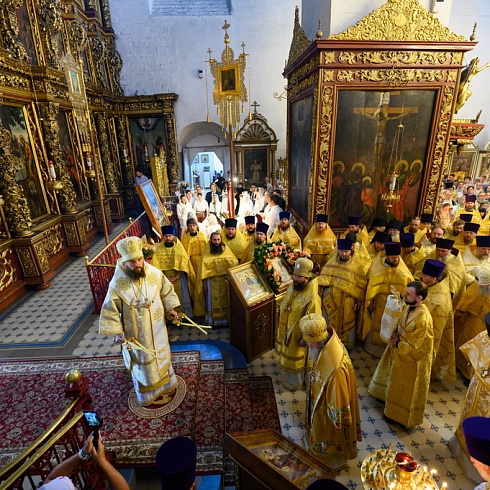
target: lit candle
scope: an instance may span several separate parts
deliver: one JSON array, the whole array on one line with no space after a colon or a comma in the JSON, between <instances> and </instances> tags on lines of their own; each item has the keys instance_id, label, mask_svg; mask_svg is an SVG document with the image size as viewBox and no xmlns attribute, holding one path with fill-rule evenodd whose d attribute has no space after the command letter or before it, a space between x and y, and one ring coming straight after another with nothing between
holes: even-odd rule
<instances>
[{"instance_id":1,"label":"lit candle","mask_svg":"<svg viewBox=\"0 0 490 490\"><path fill-rule=\"evenodd\" d=\"M48 164L49 173L52 179L55 180L56 180L56 174L53 162L51 161L49 161Z\"/></svg>"},{"instance_id":2,"label":"lit candle","mask_svg":"<svg viewBox=\"0 0 490 490\"><path fill-rule=\"evenodd\" d=\"M127 156L127 151L124 147L123 152L123 154L126 159Z\"/></svg>"},{"instance_id":3,"label":"lit candle","mask_svg":"<svg viewBox=\"0 0 490 490\"><path fill-rule=\"evenodd\" d=\"M92 165L91 157L90 153L87 153L86 155L87 165L90 169Z\"/></svg>"},{"instance_id":4,"label":"lit candle","mask_svg":"<svg viewBox=\"0 0 490 490\"><path fill-rule=\"evenodd\" d=\"M396 173L392 173L390 176L389 185L389 190L392 191L395 189L396 185L397 174Z\"/></svg>"}]
</instances>

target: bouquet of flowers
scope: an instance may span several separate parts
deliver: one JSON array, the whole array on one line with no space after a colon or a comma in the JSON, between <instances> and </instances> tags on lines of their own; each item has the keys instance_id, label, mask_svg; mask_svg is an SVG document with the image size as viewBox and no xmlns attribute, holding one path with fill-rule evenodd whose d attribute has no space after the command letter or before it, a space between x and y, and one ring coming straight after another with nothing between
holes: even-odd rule
<instances>
[{"instance_id":1,"label":"bouquet of flowers","mask_svg":"<svg viewBox=\"0 0 490 490\"><path fill-rule=\"evenodd\" d=\"M149 244L145 244L142 249L144 259L146 260L148 259L152 259L153 256L155 252L154 248L155 247Z\"/></svg>"},{"instance_id":2,"label":"bouquet of flowers","mask_svg":"<svg viewBox=\"0 0 490 490\"><path fill-rule=\"evenodd\" d=\"M295 261L302 256L312 260L309 254L296 249L292 249L289 244L281 241L277 241L264 244L255 248L254 255L254 261L258 268L264 278L273 289L277 291L280 287L282 282L280 273L274 269L271 259L278 258L285 261L288 266L291 273L293 272ZM320 265L314 261L313 274L320 275Z\"/></svg>"}]
</instances>

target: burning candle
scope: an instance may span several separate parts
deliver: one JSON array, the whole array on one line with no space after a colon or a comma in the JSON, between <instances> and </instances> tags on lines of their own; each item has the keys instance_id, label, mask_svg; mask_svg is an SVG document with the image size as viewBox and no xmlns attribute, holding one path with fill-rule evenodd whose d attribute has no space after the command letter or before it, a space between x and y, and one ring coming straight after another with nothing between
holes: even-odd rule
<instances>
[{"instance_id":1,"label":"burning candle","mask_svg":"<svg viewBox=\"0 0 490 490\"><path fill-rule=\"evenodd\" d=\"M127 151L124 147L123 151L123 155L125 159L127 156Z\"/></svg>"},{"instance_id":2,"label":"burning candle","mask_svg":"<svg viewBox=\"0 0 490 490\"><path fill-rule=\"evenodd\" d=\"M86 156L87 165L89 168L90 169L92 165L91 157L90 153L87 153Z\"/></svg>"},{"instance_id":3,"label":"burning candle","mask_svg":"<svg viewBox=\"0 0 490 490\"><path fill-rule=\"evenodd\" d=\"M49 161L48 164L49 173L52 179L55 180L56 180L56 174L53 162L51 161Z\"/></svg>"},{"instance_id":4,"label":"burning candle","mask_svg":"<svg viewBox=\"0 0 490 490\"><path fill-rule=\"evenodd\" d=\"M390 191L392 191L395 189L396 185L397 174L396 173L392 173L390 176L389 182L389 186L388 186Z\"/></svg>"}]
</instances>

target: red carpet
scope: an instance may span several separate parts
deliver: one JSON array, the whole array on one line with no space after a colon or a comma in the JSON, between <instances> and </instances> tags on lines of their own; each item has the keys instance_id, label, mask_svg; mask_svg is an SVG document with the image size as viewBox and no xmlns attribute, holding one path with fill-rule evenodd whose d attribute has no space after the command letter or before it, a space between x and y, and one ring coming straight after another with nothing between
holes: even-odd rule
<instances>
[{"instance_id":1,"label":"red carpet","mask_svg":"<svg viewBox=\"0 0 490 490\"><path fill-rule=\"evenodd\" d=\"M107 449L115 453L117 465L133 466L153 463L156 450L167 438L179 435L190 436L198 446L198 471L203 472L223 471L222 440L225 428L230 431L249 430L265 426L280 427L270 378L249 378L245 370L224 371L222 361L199 361L199 352L172 353L172 361L176 374L184 380L186 389L185 399L173 412L158 418L141 418L128 408L128 397L133 386L120 356L96 358L4 362L0 363L0 389L2 393L0 404L3 422L0 428L0 465L4 464L40 435L63 409L67 402L64 398L64 375L69 369L78 368L90 381L90 390L95 408L105 423L102 432ZM260 427L253 426L253 419L261 423Z\"/></svg>"}]
</instances>

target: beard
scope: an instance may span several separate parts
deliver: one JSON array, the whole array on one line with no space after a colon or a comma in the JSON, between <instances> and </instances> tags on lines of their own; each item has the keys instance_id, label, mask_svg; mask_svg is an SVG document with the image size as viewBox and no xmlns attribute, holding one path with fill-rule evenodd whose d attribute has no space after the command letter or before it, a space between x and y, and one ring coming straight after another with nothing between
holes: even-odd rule
<instances>
[{"instance_id":1,"label":"beard","mask_svg":"<svg viewBox=\"0 0 490 490\"><path fill-rule=\"evenodd\" d=\"M386 260L385 259L385 264L393 268L396 268L398 265L398 263L395 263L389 262Z\"/></svg>"},{"instance_id":2,"label":"beard","mask_svg":"<svg viewBox=\"0 0 490 490\"><path fill-rule=\"evenodd\" d=\"M410 301L404 300L405 304L409 306L414 306L416 304L416 300L412 301Z\"/></svg>"},{"instance_id":3,"label":"beard","mask_svg":"<svg viewBox=\"0 0 490 490\"><path fill-rule=\"evenodd\" d=\"M339 256L337 258L339 263L347 263L349 262L351 258L350 256L346 258Z\"/></svg>"},{"instance_id":4,"label":"beard","mask_svg":"<svg viewBox=\"0 0 490 490\"><path fill-rule=\"evenodd\" d=\"M280 225L280 229L285 232L286 231L288 231L290 226L289 224L287 225Z\"/></svg>"},{"instance_id":5,"label":"beard","mask_svg":"<svg viewBox=\"0 0 490 490\"><path fill-rule=\"evenodd\" d=\"M258 245L260 245L264 243L266 241L261 240L263 239L256 238L255 240L255 244Z\"/></svg>"},{"instance_id":6,"label":"beard","mask_svg":"<svg viewBox=\"0 0 490 490\"><path fill-rule=\"evenodd\" d=\"M299 291L305 290L307 283L301 283L293 282L293 286L294 290Z\"/></svg>"},{"instance_id":7,"label":"beard","mask_svg":"<svg viewBox=\"0 0 490 490\"><path fill-rule=\"evenodd\" d=\"M194 237L198 235L198 232L190 232L190 236Z\"/></svg>"},{"instance_id":8,"label":"beard","mask_svg":"<svg viewBox=\"0 0 490 490\"><path fill-rule=\"evenodd\" d=\"M251 230L247 230L249 229L246 230L248 235L251 236L255 234L255 229Z\"/></svg>"},{"instance_id":9,"label":"beard","mask_svg":"<svg viewBox=\"0 0 490 490\"><path fill-rule=\"evenodd\" d=\"M136 280L146 277L144 266L138 270L134 270L127 268L126 269L126 273L131 279Z\"/></svg>"},{"instance_id":10,"label":"beard","mask_svg":"<svg viewBox=\"0 0 490 490\"><path fill-rule=\"evenodd\" d=\"M224 243L216 244L211 243L210 246L210 250L211 254L219 254L223 253L225 248L225 244Z\"/></svg>"},{"instance_id":11,"label":"beard","mask_svg":"<svg viewBox=\"0 0 490 490\"><path fill-rule=\"evenodd\" d=\"M169 241L164 241L164 246L168 248L170 248L174 246L174 242L173 241L167 242Z\"/></svg>"},{"instance_id":12,"label":"beard","mask_svg":"<svg viewBox=\"0 0 490 490\"><path fill-rule=\"evenodd\" d=\"M447 263L449 260L449 256L436 256L436 260L441 262L443 263Z\"/></svg>"}]
</instances>

